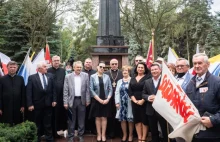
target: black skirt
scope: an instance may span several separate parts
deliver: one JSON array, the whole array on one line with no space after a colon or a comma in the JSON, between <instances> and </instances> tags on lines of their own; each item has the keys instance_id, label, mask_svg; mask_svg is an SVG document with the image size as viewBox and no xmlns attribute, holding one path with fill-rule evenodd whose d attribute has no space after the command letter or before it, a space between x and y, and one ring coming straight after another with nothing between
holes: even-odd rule
<instances>
[{"instance_id":1,"label":"black skirt","mask_svg":"<svg viewBox=\"0 0 220 142\"><path fill-rule=\"evenodd\" d=\"M111 106L109 101L107 105L106 103L105 105L100 103L96 100L93 98L92 97L91 103L91 107L90 111L89 118L96 117L111 117ZM104 100L106 99L105 96L104 86L103 79L102 77L99 77L99 83L100 93L99 95L100 99Z\"/></svg>"},{"instance_id":2,"label":"black skirt","mask_svg":"<svg viewBox=\"0 0 220 142\"><path fill-rule=\"evenodd\" d=\"M111 117L111 112L110 103L104 105L100 103L96 100L93 98L91 100L91 107L90 111L89 116L90 119L96 117Z\"/></svg>"}]
</instances>

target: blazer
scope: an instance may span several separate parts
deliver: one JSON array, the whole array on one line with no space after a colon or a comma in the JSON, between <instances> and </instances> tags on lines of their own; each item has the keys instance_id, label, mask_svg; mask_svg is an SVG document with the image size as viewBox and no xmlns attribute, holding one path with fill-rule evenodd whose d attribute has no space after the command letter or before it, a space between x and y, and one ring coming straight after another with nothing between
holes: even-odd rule
<instances>
[{"instance_id":1,"label":"blazer","mask_svg":"<svg viewBox=\"0 0 220 142\"><path fill-rule=\"evenodd\" d=\"M97 95L99 96L100 95L99 80L97 73L92 75L91 74L90 81L90 88L91 96L93 97ZM107 96L112 96L113 91L111 81L108 75L107 74L103 74L102 79L103 77L104 88L105 94L105 98L109 97Z\"/></svg>"},{"instance_id":2,"label":"blazer","mask_svg":"<svg viewBox=\"0 0 220 142\"><path fill-rule=\"evenodd\" d=\"M119 104L121 106L120 94L120 90L122 83L122 79L118 80L115 92L115 104ZM127 118L133 118L132 108L131 105L131 101L129 97L127 103L128 101L128 109L126 110L128 110L127 114ZM117 119L119 119L120 111L120 109L117 109L116 116ZM130 81L130 79L128 82L128 86Z\"/></svg>"},{"instance_id":3,"label":"blazer","mask_svg":"<svg viewBox=\"0 0 220 142\"><path fill-rule=\"evenodd\" d=\"M145 83L142 94L142 98L147 102L146 105L147 103L146 108L146 114L151 116L153 115L155 111L153 107L152 106L152 102L150 102L148 101L148 97L153 94L155 94L155 96L158 89L158 87L160 83L161 78L160 81L159 79L158 85L155 89L157 90L154 90L154 89L153 85L154 86L152 78L149 79L148 78L145 82Z\"/></svg>"},{"instance_id":4,"label":"blazer","mask_svg":"<svg viewBox=\"0 0 220 142\"><path fill-rule=\"evenodd\" d=\"M184 91L186 91L186 88L190 81L193 77L193 76L190 72L189 74L189 70L185 75L186 75L184 80L181 86ZM174 77L177 78L177 77L178 76Z\"/></svg>"},{"instance_id":5,"label":"blazer","mask_svg":"<svg viewBox=\"0 0 220 142\"><path fill-rule=\"evenodd\" d=\"M63 101L64 105L66 104L70 107L74 106L73 105L75 94L75 82L74 80L75 76L74 71L73 73L67 74L65 78L64 84L63 95ZM83 105L86 105L86 103L90 103L90 99L89 84L89 78L87 73L82 72L79 74L81 78L81 100Z\"/></svg>"},{"instance_id":6,"label":"blazer","mask_svg":"<svg viewBox=\"0 0 220 142\"><path fill-rule=\"evenodd\" d=\"M44 90L41 82L40 77L38 73L37 73L30 76L29 75L28 82L26 90L27 104L28 107L33 105L35 109L41 109L43 108L52 106L52 102L56 102L57 97L56 95L55 86L52 75L48 73L44 74L46 75L48 84L46 90Z\"/></svg>"}]
</instances>

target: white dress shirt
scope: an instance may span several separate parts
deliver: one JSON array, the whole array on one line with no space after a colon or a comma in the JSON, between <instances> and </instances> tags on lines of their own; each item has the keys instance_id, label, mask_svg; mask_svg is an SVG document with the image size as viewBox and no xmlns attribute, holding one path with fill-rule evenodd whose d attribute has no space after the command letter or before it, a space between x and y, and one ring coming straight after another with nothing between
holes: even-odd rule
<instances>
[{"instance_id":1,"label":"white dress shirt","mask_svg":"<svg viewBox=\"0 0 220 142\"><path fill-rule=\"evenodd\" d=\"M176 79L177 81L180 86L182 85L186 77L187 72L185 75L180 78L179 79L177 75Z\"/></svg>"},{"instance_id":2,"label":"white dress shirt","mask_svg":"<svg viewBox=\"0 0 220 142\"><path fill-rule=\"evenodd\" d=\"M196 77L196 87L197 87L204 81L206 74L207 73L203 74L201 77L201 80L199 81L197 80L198 74Z\"/></svg>"},{"instance_id":3,"label":"white dress shirt","mask_svg":"<svg viewBox=\"0 0 220 142\"><path fill-rule=\"evenodd\" d=\"M45 89L44 86L43 78L43 74L39 72L38 73L40 78L41 84L42 85L43 89ZM46 82L46 86L48 83L47 76L44 74Z\"/></svg>"},{"instance_id":4,"label":"white dress shirt","mask_svg":"<svg viewBox=\"0 0 220 142\"><path fill-rule=\"evenodd\" d=\"M154 85L155 89L158 85L159 81L161 77L160 75L157 79L156 81L153 76L152 78Z\"/></svg>"},{"instance_id":5,"label":"white dress shirt","mask_svg":"<svg viewBox=\"0 0 220 142\"><path fill-rule=\"evenodd\" d=\"M159 81L161 77L161 75L155 80L153 76L152 78L155 89L158 85ZM149 96L148 98L148 102L150 100ZM155 93L154 95L156 95Z\"/></svg>"},{"instance_id":6,"label":"white dress shirt","mask_svg":"<svg viewBox=\"0 0 220 142\"><path fill-rule=\"evenodd\" d=\"M81 96L81 77L79 73L79 75L75 74L75 71L74 73L74 81L75 87L74 85L75 89L75 96Z\"/></svg>"}]
</instances>

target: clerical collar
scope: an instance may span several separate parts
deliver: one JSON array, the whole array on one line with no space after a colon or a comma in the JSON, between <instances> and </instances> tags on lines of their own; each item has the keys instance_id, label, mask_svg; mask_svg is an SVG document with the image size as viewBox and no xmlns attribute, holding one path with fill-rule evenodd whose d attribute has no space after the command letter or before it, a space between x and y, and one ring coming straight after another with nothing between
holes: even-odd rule
<instances>
[{"instance_id":1,"label":"clerical collar","mask_svg":"<svg viewBox=\"0 0 220 142\"><path fill-rule=\"evenodd\" d=\"M56 70L60 68L58 66L58 68L52 67Z\"/></svg>"},{"instance_id":2,"label":"clerical collar","mask_svg":"<svg viewBox=\"0 0 220 142\"><path fill-rule=\"evenodd\" d=\"M114 72L118 71L118 69L114 70L112 69L110 70Z\"/></svg>"},{"instance_id":3,"label":"clerical collar","mask_svg":"<svg viewBox=\"0 0 220 142\"><path fill-rule=\"evenodd\" d=\"M181 78L187 73L177 73L177 78Z\"/></svg>"},{"instance_id":4,"label":"clerical collar","mask_svg":"<svg viewBox=\"0 0 220 142\"><path fill-rule=\"evenodd\" d=\"M13 77L17 74L12 75L8 74L10 77Z\"/></svg>"},{"instance_id":5,"label":"clerical collar","mask_svg":"<svg viewBox=\"0 0 220 142\"><path fill-rule=\"evenodd\" d=\"M89 72L90 71L93 69L88 69L84 68L84 70Z\"/></svg>"}]
</instances>

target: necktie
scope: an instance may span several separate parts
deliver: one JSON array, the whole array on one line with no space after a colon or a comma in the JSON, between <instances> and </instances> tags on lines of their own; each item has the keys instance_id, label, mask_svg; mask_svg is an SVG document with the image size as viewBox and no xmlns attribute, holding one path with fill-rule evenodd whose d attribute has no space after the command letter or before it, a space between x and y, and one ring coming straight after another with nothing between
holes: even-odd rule
<instances>
[{"instance_id":1,"label":"necktie","mask_svg":"<svg viewBox=\"0 0 220 142\"><path fill-rule=\"evenodd\" d=\"M44 89L45 91L47 87L45 75L43 73L43 83Z\"/></svg>"},{"instance_id":2,"label":"necktie","mask_svg":"<svg viewBox=\"0 0 220 142\"><path fill-rule=\"evenodd\" d=\"M196 78L199 83L202 79L201 77L200 77L198 77Z\"/></svg>"}]
</instances>

